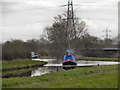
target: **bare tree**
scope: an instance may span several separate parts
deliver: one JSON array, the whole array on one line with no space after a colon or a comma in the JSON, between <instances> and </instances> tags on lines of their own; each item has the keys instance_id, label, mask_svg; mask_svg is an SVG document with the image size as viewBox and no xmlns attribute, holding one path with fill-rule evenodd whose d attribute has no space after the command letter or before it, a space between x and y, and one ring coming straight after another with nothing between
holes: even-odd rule
<instances>
[{"instance_id":1,"label":"bare tree","mask_svg":"<svg viewBox=\"0 0 120 90\"><path fill-rule=\"evenodd\" d=\"M46 32L46 36L48 40L52 46L50 47L55 55L56 56L58 57L63 56L63 55L66 49L67 51L68 47L68 38L70 42L72 45L72 40L74 40L76 35L76 38L80 38L86 34L87 33L87 29L84 27L86 27L86 23L83 21L79 21L79 19L77 18L75 18L75 26L76 34L75 36L74 32L70 32L68 28L67 23L66 16L68 15L64 14L63 15L59 15L56 17L55 18L53 25L49 27L46 27L45 32Z\"/></svg>"}]
</instances>

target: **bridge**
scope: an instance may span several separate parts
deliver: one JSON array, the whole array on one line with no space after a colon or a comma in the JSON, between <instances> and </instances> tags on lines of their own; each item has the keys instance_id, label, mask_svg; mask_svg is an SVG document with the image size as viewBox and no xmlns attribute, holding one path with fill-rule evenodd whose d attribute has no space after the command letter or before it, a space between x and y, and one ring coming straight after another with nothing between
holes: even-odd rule
<instances>
[{"instance_id":1,"label":"bridge","mask_svg":"<svg viewBox=\"0 0 120 90\"><path fill-rule=\"evenodd\" d=\"M112 52L116 51L114 52L119 51L120 51L120 49L118 48L90 48L87 50L99 51L114 51ZM84 48L83 50L85 50Z\"/></svg>"},{"instance_id":2,"label":"bridge","mask_svg":"<svg viewBox=\"0 0 120 90\"><path fill-rule=\"evenodd\" d=\"M104 51L114 51L112 52L120 51L120 49L118 48L103 48Z\"/></svg>"}]
</instances>

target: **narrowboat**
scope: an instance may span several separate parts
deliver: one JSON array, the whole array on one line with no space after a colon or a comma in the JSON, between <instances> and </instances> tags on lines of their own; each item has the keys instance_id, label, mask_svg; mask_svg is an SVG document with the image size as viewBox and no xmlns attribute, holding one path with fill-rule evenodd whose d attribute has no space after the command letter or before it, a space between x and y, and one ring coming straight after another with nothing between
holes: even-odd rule
<instances>
[{"instance_id":1,"label":"narrowboat","mask_svg":"<svg viewBox=\"0 0 120 90\"><path fill-rule=\"evenodd\" d=\"M62 63L64 65L77 65L75 58L75 54L70 54L66 53L69 55L65 55Z\"/></svg>"}]
</instances>

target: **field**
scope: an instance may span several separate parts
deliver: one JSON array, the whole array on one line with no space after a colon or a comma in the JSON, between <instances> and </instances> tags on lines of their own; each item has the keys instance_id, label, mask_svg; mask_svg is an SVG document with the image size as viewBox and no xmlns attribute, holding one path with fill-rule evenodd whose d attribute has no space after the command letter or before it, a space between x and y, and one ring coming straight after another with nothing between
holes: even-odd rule
<instances>
[{"instance_id":1,"label":"field","mask_svg":"<svg viewBox=\"0 0 120 90\"><path fill-rule=\"evenodd\" d=\"M21 77L7 78L9 79L4 78L2 84L3 88L117 88L118 86L118 65L110 65L108 66L102 66L86 67L83 68L83 67L75 69L70 69L72 70L65 71L54 73L47 74L39 76L33 77Z\"/></svg>"}]
</instances>

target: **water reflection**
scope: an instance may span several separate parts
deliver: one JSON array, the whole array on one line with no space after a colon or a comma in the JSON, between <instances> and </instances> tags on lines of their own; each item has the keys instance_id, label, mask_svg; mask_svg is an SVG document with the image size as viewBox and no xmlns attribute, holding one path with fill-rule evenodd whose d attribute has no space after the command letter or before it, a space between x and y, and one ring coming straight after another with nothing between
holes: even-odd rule
<instances>
[{"instance_id":1,"label":"water reflection","mask_svg":"<svg viewBox=\"0 0 120 90\"><path fill-rule=\"evenodd\" d=\"M17 73L19 72L4 74L6 75L2 75L2 78L6 78L15 77L27 77L31 76L31 77L35 76L39 76L45 74L50 73L63 71L76 68L76 66L64 66L66 67L58 66L43 66L45 67L41 67L37 69L26 71L27 72L23 72Z\"/></svg>"},{"instance_id":2,"label":"water reflection","mask_svg":"<svg viewBox=\"0 0 120 90\"><path fill-rule=\"evenodd\" d=\"M70 65L72 66L68 65L67 66L63 66L63 69L61 70L65 71L70 69L74 69L78 67L76 66Z\"/></svg>"},{"instance_id":3,"label":"water reflection","mask_svg":"<svg viewBox=\"0 0 120 90\"><path fill-rule=\"evenodd\" d=\"M32 75L30 76L39 76L43 74L55 72L62 71L62 67L58 66L50 66L46 67L45 65L45 67L41 67L36 70L34 70L32 71Z\"/></svg>"}]
</instances>

